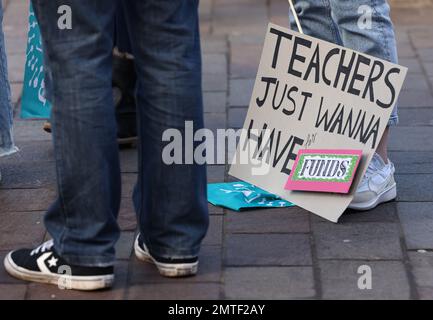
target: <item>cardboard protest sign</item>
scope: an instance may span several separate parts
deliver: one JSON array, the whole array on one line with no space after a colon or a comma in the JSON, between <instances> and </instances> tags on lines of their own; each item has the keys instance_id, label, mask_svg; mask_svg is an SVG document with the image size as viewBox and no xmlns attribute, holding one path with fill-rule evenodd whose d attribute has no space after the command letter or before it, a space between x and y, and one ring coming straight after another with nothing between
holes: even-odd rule
<instances>
[{"instance_id":1,"label":"cardboard protest sign","mask_svg":"<svg viewBox=\"0 0 433 320\"><path fill-rule=\"evenodd\" d=\"M396 102L407 72L405 68L371 56L283 28L273 24L269 24L261 60L243 132L229 173L234 176L275 194L331 221L336 222L352 200L354 191L375 151L388 122L389 117ZM362 158L350 194L318 193L286 190L285 187L299 149L354 149L362 151Z\"/></svg>"},{"instance_id":2,"label":"cardboard protest sign","mask_svg":"<svg viewBox=\"0 0 433 320\"><path fill-rule=\"evenodd\" d=\"M362 150L330 150L303 149L299 151L290 175L284 189L291 190L341 193L348 193L352 184L362 154Z\"/></svg>"}]
</instances>

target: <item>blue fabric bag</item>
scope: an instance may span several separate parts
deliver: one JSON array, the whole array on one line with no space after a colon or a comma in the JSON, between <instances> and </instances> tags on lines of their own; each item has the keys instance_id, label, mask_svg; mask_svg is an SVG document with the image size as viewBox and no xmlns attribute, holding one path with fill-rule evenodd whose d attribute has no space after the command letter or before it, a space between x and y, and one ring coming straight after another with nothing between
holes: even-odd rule
<instances>
[{"instance_id":1,"label":"blue fabric bag","mask_svg":"<svg viewBox=\"0 0 433 320\"><path fill-rule=\"evenodd\" d=\"M218 183L208 184L207 188L208 196L208 202L216 206L222 206L237 211L244 210L250 208L267 208L290 207L295 205L292 203L282 199L280 197L259 188L251 184L244 182L233 182L229 183Z\"/></svg>"},{"instance_id":2,"label":"blue fabric bag","mask_svg":"<svg viewBox=\"0 0 433 320\"><path fill-rule=\"evenodd\" d=\"M43 57L42 42L39 27L31 5L30 7L29 20L29 27L25 69L21 107L21 118L50 118L51 106L45 97L45 89L44 70Z\"/></svg>"}]
</instances>

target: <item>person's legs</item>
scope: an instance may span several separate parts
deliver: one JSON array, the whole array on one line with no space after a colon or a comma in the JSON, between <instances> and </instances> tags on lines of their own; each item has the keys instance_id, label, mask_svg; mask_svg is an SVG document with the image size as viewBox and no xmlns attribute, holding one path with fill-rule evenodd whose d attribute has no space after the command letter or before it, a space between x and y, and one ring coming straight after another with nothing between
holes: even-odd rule
<instances>
[{"instance_id":1,"label":"person's legs","mask_svg":"<svg viewBox=\"0 0 433 320\"><path fill-rule=\"evenodd\" d=\"M343 45L354 50L362 52L394 63L398 62L395 36L394 30L390 16L390 8L386 0L362 0L352 1L330 0L331 10L333 19L338 26ZM353 200L349 208L360 210L366 210L374 208L379 204L396 198L396 184L394 178L394 167L388 158L387 150L390 127L398 124L397 104L393 110L386 129L377 148L376 153L370 163L366 173L357 189ZM364 20L372 18L370 22Z\"/></svg>"},{"instance_id":2,"label":"person's legs","mask_svg":"<svg viewBox=\"0 0 433 320\"><path fill-rule=\"evenodd\" d=\"M394 63L398 63L397 49L393 25L390 16L390 8L386 0L362 0L352 1L330 0L332 15L339 29L342 40L344 46ZM388 161L387 149L390 126L395 126L398 122L397 106L395 106L388 123L388 127L385 132L380 142L376 151L387 164ZM362 19L361 14L367 15L364 17L368 19L371 13L371 23Z\"/></svg>"},{"instance_id":3,"label":"person's legs","mask_svg":"<svg viewBox=\"0 0 433 320\"><path fill-rule=\"evenodd\" d=\"M71 280L73 289L96 289L110 286L113 279L113 265L115 261L115 253L114 246L120 234L116 219L118 214L120 199L120 173L113 100L111 86L111 77L114 18L117 1L95 0L91 1L41 0L33 0L33 6L40 26L45 54L48 60L51 83L50 98L53 105L52 115L54 148L57 172L58 198L45 215L45 225L53 240L32 251L24 249L12 252L6 257L5 264L8 271L12 274L27 280L56 283L60 273L69 272L74 276ZM72 21L72 29L62 29L58 27L58 8L65 5L71 7ZM67 265L65 269L58 269L59 263Z\"/></svg>"},{"instance_id":4,"label":"person's legs","mask_svg":"<svg viewBox=\"0 0 433 320\"><path fill-rule=\"evenodd\" d=\"M295 9L304 33L311 36L330 42L342 45L342 41L337 27L331 15L331 8L329 0L311 0L309 1L296 1L294 4ZM295 21L291 15L290 24L292 29L297 31L297 27Z\"/></svg>"},{"instance_id":5,"label":"person's legs","mask_svg":"<svg viewBox=\"0 0 433 320\"><path fill-rule=\"evenodd\" d=\"M8 80L8 75L6 53L3 30L2 31L3 10L2 5L0 0L0 157L11 154L17 151L17 148L14 146L12 134L12 107L10 87ZM1 181L1 174L0 179Z\"/></svg>"},{"instance_id":6,"label":"person's legs","mask_svg":"<svg viewBox=\"0 0 433 320\"><path fill-rule=\"evenodd\" d=\"M168 143L161 141L165 130L174 128L180 130L185 138L185 121L193 121L195 131L203 127L203 113L201 83L201 60L198 18L198 0L168 0L152 1L132 0L123 2L127 9L127 18L138 77L137 96L139 123L139 175L134 194L134 202L140 227L141 241L155 258L173 261L177 259L195 259L198 255L201 242L206 233L208 225L208 216L206 190L206 169L204 165L190 164L164 164L162 157L163 148Z\"/></svg>"},{"instance_id":7,"label":"person's legs","mask_svg":"<svg viewBox=\"0 0 433 320\"><path fill-rule=\"evenodd\" d=\"M111 88L112 34L116 1L96 1L88 2L41 0L33 2L42 33L44 49L49 60L52 82L52 112L53 134L57 171L59 197L46 214L45 223L48 231L53 238L56 250L67 260L74 264L93 266L105 266L114 264L114 245L120 233L116 221L120 200L120 174L113 101ZM73 26L71 30L59 30L57 26L57 7L66 4L72 8Z\"/></svg>"}]
</instances>

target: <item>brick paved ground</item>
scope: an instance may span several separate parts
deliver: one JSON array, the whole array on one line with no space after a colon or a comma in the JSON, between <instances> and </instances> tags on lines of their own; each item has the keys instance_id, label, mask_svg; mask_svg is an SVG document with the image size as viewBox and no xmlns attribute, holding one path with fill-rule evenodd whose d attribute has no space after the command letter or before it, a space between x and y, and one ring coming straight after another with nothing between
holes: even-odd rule
<instances>
[{"instance_id":1,"label":"brick paved ground","mask_svg":"<svg viewBox=\"0 0 433 320\"><path fill-rule=\"evenodd\" d=\"M186 299L249 298L378 299L433 299L433 293L433 107L433 7L430 1L424 0L408 7L408 2L399 1L407 8L394 7L393 14L396 26L401 64L410 68L400 104L401 125L393 131L390 146L392 160L396 163L399 193L397 202L387 204L367 213L345 214L338 225L329 223L298 208L266 210L238 213L210 206L211 226L202 250L200 273L194 278L171 280L159 277L154 268L138 261L130 254L136 226L130 195L137 171L135 150L121 151L124 190L120 220L123 233L118 245L117 281L114 290L95 293L80 293L37 284L30 284L12 279L0 267L0 298L33 299L57 299L66 298L89 299ZM259 59L266 23L271 20L282 25L287 25L287 3L283 0L201 0L206 123L209 128L237 128L242 125ZM55 196L55 173L50 136L41 131L41 121L23 121L16 118L16 138L22 152L0 162L5 180L0 187L0 259L9 250L24 245L37 245L47 236L41 220L44 211ZM4 21L14 102L19 106L25 56L26 26L28 1L24 0L3 0L7 6ZM362 291L357 288L357 268L364 263L373 269L373 290ZM220 182L228 179L226 166L210 166L209 182Z\"/></svg>"}]
</instances>

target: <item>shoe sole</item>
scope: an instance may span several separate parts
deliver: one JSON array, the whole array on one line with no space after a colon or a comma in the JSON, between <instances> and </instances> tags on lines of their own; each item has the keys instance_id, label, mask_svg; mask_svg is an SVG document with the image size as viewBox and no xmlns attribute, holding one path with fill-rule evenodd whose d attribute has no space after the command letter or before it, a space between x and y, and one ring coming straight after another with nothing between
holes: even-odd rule
<instances>
[{"instance_id":1,"label":"shoe sole","mask_svg":"<svg viewBox=\"0 0 433 320\"><path fill-rule=\"evenodd\" d=\"M177 277L186 277L196 275L198 268L198 262L193 263L177 264L173 264L161 263L157 261L146 251L140 248L138 241L138 236L134 244L134 248L135 256L141 261L142 261L154 264L157 268L160 274L163 276L172 278Z\"/></svg>"},{"instance_id":2,"label":"shoe sole","mask_svg":"<svg viewBox=\"0 0 433 320\"><path fill-rule=\"evenodd\" d=\"M16 265L11 257L11 252L4 258L4 267L9 274L17 278L22 280L43 283L56 285L60 288L84 291L91 291L109 288L112 287L114 280L114 275L92 276L70 276L62 274L45 274L25 269Z\"/></svg>"},{"instance_id":3,"label":"shoe sole","mask_svg":"<svg viewBox=\"0 0 433 320\"><path fill-rule=\"evenodd\" d=\"M368 202L352 204L347 207L354 210L362 211L365 211L370 210L378 206L379 204L387 202L394 200L397 196L397 190L395 182L393 185L386 189L380 194L375 198Z\"/></svg>"}]
</instances>

